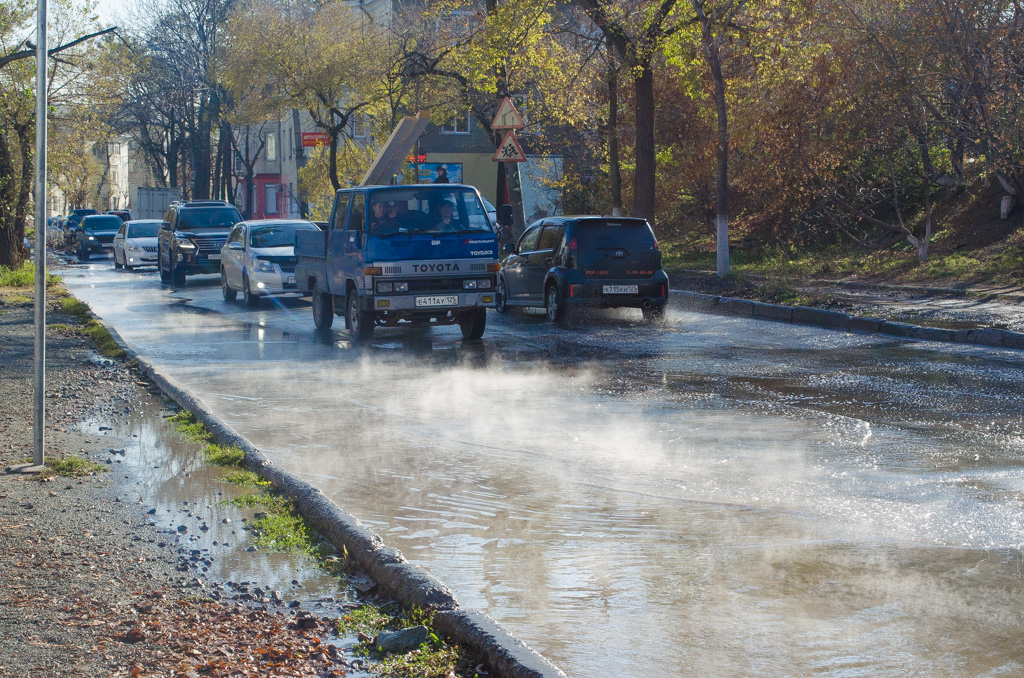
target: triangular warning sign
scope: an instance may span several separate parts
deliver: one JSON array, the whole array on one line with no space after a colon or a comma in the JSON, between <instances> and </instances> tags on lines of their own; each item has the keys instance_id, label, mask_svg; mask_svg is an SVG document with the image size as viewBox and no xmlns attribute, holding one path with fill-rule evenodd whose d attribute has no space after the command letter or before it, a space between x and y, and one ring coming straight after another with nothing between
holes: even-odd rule
<instances>
[{"instance_id":1,"label":"triangular warning sign","mask_svg":"<svg viewBox=\"0 0 1024 678\"><path fill-rule=\"evenodd\" d=\"M520 129L525 127L525 123L513 104L509 97L505 97L500 105L491 125L491 129Z\"/></svg>"},{"instance_id":2,"label":"triangular warning sign","mask_svg":"<svg viewBox=\"0 0 1024 678\"><path fill-rule=\"evenodd\" d=\"M515 136L513 130L509 130L505 135L500 145L496 151L492 159L497 162L523 162L527 159L523 150Z\"/></svg>"}]
</instances>

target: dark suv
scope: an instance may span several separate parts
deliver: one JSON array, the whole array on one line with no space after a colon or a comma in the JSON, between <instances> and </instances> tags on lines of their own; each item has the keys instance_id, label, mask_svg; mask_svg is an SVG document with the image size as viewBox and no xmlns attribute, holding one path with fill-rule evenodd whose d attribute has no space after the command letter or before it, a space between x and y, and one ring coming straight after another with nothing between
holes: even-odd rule
<instances>
[{"instance_id":1,"label":"dark suv","mask_svg":"<svg viewBox=\"0 0 1024 678\"><path fill-rule=\"evenodd\" d=\"M505 251L511 253L503 264L498 280L496 309L503 314L511 306L544 307L550 320L560 321L571 307L584 306L608 308L625 307L641 308L645 319L652 320L663 316L669 288L668 276L662 269L661 253L652 229L645 219L587 216L545 218L530 226L515 245L505 245Z\"/></svg>"},{"instance_id":2,"label":"dark suv","mask_svg":"<svg viewBox=\"0 0 1024 678\"><path fill-rule=\"evenodd\" d=\"M114 215L98 214L84 215L75 231L75 241L77 254L80 261L88 260L92 254L106 250L112 250L114 237L123 223L120 218Z\"/></svg>"},{"instance_id":3,"label":"dark suv","mask_svg":"<svg viewBox=\"0 0 1024 678\"><path fill-rule=\"evenodd\" d=\"M218 273L220 269L221 249L234 225L242 221L242 217L236 208L225 201L207 200L208 201L174 202L168 208L158 234L158 264L161 280L176 286L184 286L187 274Z\"/></svg>"}]
</instances>

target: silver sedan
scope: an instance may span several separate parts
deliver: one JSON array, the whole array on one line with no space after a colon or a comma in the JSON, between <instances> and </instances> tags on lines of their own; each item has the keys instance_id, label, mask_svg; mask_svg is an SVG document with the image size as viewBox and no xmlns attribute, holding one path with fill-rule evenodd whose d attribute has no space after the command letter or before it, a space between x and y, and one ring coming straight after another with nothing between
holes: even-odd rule
<instances>
[{"instance_id":1,"label":"silver sedan","mask_svg":"<svg viewBox=\"0 0 1024 678\"><path fill-rule=\"evenodd\" d=\"M312 222L301 220L259 220L241 222L233 228L221 250L221 283L224 300L234 301L240 291L248 307L258 307L261 297L288 294L300 294L295 281L295 258L294 251L295 233L299 230L320 230Z\"/></svg>"},{"instance_id":2,"label":"silver sedan","mask_svg":"<svg viewBox=\"0 0 1024 678\"><path fill-rule=\"evenodd\" d=\"M114 269L122 268L128 270L140 266L155 266L157 262L157 234L161 221L160 219L150 220L131 220L123 223L113 240Z\"/></svg>"}]
</instances>

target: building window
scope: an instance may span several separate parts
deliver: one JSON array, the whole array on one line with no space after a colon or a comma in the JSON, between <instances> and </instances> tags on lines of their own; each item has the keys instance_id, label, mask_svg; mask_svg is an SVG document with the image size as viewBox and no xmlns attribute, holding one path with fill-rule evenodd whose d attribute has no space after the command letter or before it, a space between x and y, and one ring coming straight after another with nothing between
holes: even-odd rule
<instances>
[{"instance_id":1,"label":"building window","mask_svg":"<svg viewBox=\"0 0 1024 678\"><path fill-rule=\"evenodd\" d=\"M365 114L361 112L358 112L353 115L351 129L352 129L351 136L354 139L364 139L368 136L367 131L367 127L368 127Z\"/></svg>"},{"instance_id":2,"label":"building window","mask_svg":"<svg viewBox=\"0 0 1024 678\"><path fill-rule=\"evenodd\" d=\"M276 160L276 133L268 133L266 139L266 160L271 161Z\"/></svg>"},{"instance_id":3,"label":"building window","mask_svg":"<svg viewBox=\"0 0 1024 678\"><path fill-rule=\"evenodd\" d=\"M278 184L267 184L264 188L264 214L278 214Z\"/></svg>"},{"instance_id":4,"label":"building window","mask_svg":"<svg viewBox=\"0 0 1024 678\"><path fill-rule=\"evenodd\" d=\"M446 122L441 125L441 134L470 134L470 111L467 110L456 114Z\"/></svg>"}]
</instances>

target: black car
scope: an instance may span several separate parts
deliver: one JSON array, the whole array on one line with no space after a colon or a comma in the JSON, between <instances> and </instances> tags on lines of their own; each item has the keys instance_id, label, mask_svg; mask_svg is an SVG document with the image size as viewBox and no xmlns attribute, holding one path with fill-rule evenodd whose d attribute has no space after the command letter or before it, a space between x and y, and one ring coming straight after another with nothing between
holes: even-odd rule
<instances>
[{"instance_id":1,"label":"black car","mask_svg":"<svg viewBox=\"0 0 1024 678\"><path fill-rule=\"evenodd\" d=\"M606 308L629 307L640 308L645 319L654 320L663 316L669 288L668 276L662 269L661 252L651 227L645 219L596 216L547 217L530 226L515 245L505 245L505 251L511 253L503 264L498 280L496 307L502 313L515 306L545 308L551 321L561 320L570 308L583 306Z\"/></svg>"},{"instance_id":2,"label":"black car","mask_svg":"<svg viewBox=\"0 0 1024 678\"><path fill-rule=\"evenodd\" d=\"M220 269L221 249L234 225L242 221L241 215L234 206L224 201L206 200L207 201L174 202L168 208L158 234L158 254L157 263L162 281L177 286L184 286L188 274L218 273Z\"/></svg>"},{"instance_id":3,"label":"black car","mask_svg":"<svg viewBox=\"0 0 1024 678\"><path fill-rule=\"evenodd\" d=\"M132 220L130 211L124 210L108 210L105 214L116 215L124 222Z\"/></svg>"},{"instance_id":4,"label":"black car","mask_svg":"<svg viewBox=\"0 0 1024 678\"><path fill-rule=\"evenodd\" d=\"M85 216L99 214L97 210L89 208L79 208L71 211L64 221L62 227L64 232L65 244L77 246L76 235L76 230L79 226L81 221Z\"/></svg>"},{"instance_id":5,"label":"black car","mask_svg":"<svg viewBox=\"0 0 1024 678\"><path fill-rule=\"evenodd\" d=\"M80 261L88 260L92 254L106 250L112 250L114 237L123 223L120 218L114 215L98 214L84 215L75 233L77 254Z\"/></svg>"}]
</instances>

